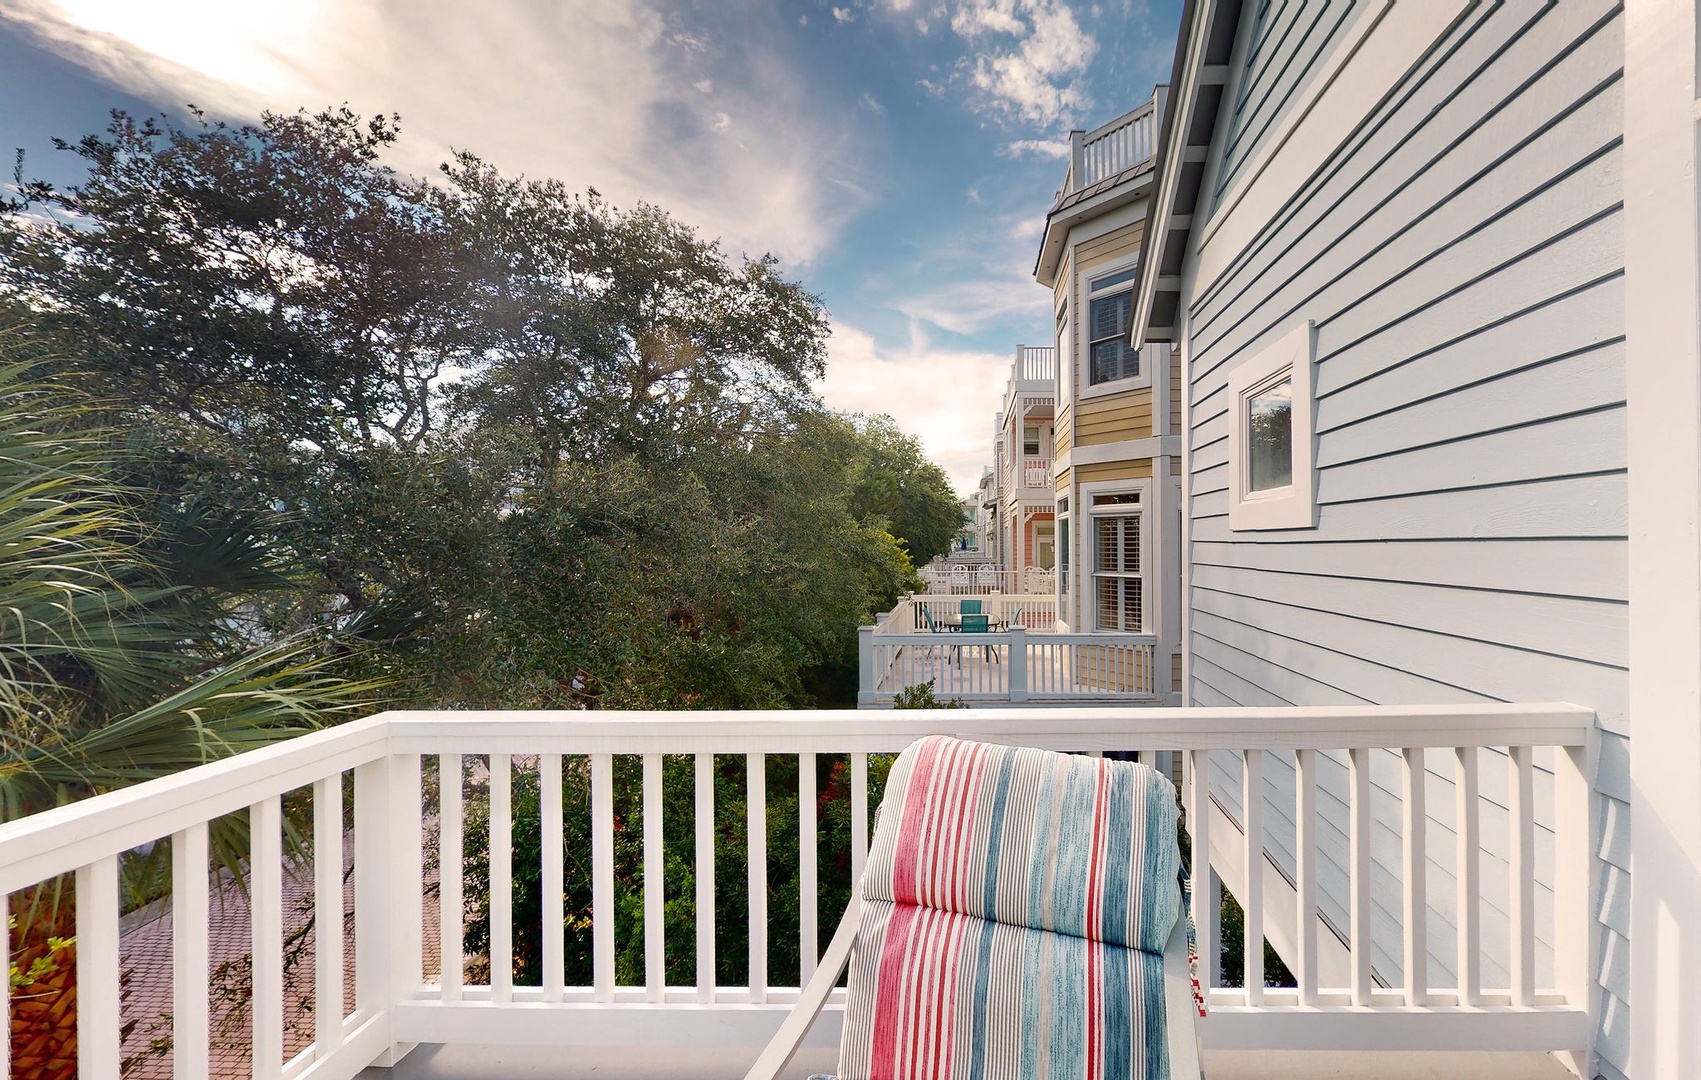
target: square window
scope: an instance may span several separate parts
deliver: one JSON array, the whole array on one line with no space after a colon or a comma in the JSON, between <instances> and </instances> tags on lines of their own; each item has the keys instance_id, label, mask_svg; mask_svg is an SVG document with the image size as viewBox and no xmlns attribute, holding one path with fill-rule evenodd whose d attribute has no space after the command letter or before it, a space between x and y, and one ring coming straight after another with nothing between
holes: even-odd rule
<instances>
[{"instance_id":1,"label":"square window","mask_svg":"<svg viewBox=\"0 0 1701 1080\"><path fill-rule=\"evenodd\" d=\"M1232 531L1313 528L1316 523L1312 438L1313 328L1307 321L1230 372L1228 383L1234 417L1229 433L1230 485L1229 518Z\"/></svg>"}]
</instances>

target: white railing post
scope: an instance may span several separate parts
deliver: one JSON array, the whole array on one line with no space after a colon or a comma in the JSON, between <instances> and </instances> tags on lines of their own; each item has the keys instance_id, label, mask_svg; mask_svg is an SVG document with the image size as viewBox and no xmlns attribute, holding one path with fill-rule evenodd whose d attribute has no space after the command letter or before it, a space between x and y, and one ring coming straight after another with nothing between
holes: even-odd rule
<instances>
[{"instance_id":1,"label":"white railing post","mask_svg":"<svg viewBox=\"0 0 1701 1080\"><path fill-rule=\"evenodd\" d=\"M419 782L419 756L415 755L386 755L355 768L355 916L357 1012L382 1018L385 1031L393 1029L395 1005L418 984L421 961L421 850ZM390 1041L371 1064L391 1068L413 1049L413 1045ZM412 869L412 880L404 876Z\"/></svg>"},{"instance_id":2,"label":"white railing post","mask_svg":"<svg viewBox=\"0 0 1701 1080\"><path fill-rule=\"evenodd\" d=\"M1085 130L1072 130L1069 134L1070 157L1069 180L1063 193L1066 196L1086 186L1084 142Z\"/></svg>"},{"instance_id":3,"label":"white railing post","mask_svg":"<svg viewBox=\"0 0 1701 1080\"><path fill-rule=\"evenodd\" d=\"M172 841L173 997L173 1076L198 1079L208 1075L209 1043L209 986L206 976L209 969L209 838L205 821L175 834Z\"/></svg>"},{"instance_id":4,"label":"white railing post","mask_svg":"<svg viewBox=\"0 0 1701 1080\"><path fill-rule=\"evenodd\" d=\"M1589 1048L1570 1054L1570 1066L1578 1076L1591 1077L1596 1074L1593 1047L1599 1012L1599 990L1594 977L1601 948L1601 924L1595 916L1601 881L1601 865L1595 850L1595 838L1600 835L1600 801L1594 792L1598 737L1592 732L1587 745L1561 748L1555 752L1554 772L1555 898L1555 983L1570 1005L1583 1008L1588 1017Z\"/></svg>"},{"instance_id":5,"label":"white railing post","mask_svg":"<svg viewBox=\"0 0 1701 1080\"><path fill-rule=\"evenodd\" d=\"M118 856L112 855L78 869L75 874L76 906L75 911L77 995L76 1021L79 1080L110 1080L119 1076L121 1063L120 1034L121 1018Z\"/></svg>"},{"instance_id":6,"label":"white railing post","mask_svg":"<svg viewBox=\"0 0 1701 1080\"><path fill-rule=\"evenodd\" d=\"M874 626L862 626L858 628L859 642L859 676L858 705L871 704L875 699L875 680L876 676L873 638L875 631Z\"/></svg>"},{"instance_id":7,"label":"white railing post","mask_svg":"<svg viewBox=\"0 0 1701 1080\"><path fill-rule=\"evenodd\" d=\"M1022 703L1028 701L1028 677L1026 629L1020 625L1009 626L1008 633L1010 643L1007 670L1009 701L1013 703Z\"/></svg>"}]
</instances>

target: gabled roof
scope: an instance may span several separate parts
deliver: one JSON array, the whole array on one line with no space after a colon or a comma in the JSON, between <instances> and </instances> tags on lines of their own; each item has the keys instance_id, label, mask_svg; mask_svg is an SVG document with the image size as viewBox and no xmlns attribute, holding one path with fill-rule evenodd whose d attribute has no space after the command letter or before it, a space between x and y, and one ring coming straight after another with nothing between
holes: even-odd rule
<instances>
[{"instance_id":1,"label":"gabled roof","mask_svg":"<svg viewBox=\"0 0 1701 1080\"><path fill-rule=\"evenodd\" d=\"M1186 0L1170 82L1170 97L1161 132L1147 229L1142 240L1131 334L1137 348L1149 341L1176 340L1183 264L1188 250L1208 156L1219 123L1243 0Z\"/></svg>"}]
</instances>

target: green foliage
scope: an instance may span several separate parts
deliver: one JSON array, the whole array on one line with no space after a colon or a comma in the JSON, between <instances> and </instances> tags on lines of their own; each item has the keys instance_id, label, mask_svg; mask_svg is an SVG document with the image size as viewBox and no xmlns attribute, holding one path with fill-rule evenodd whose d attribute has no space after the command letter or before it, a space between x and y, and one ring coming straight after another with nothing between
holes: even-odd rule
<instances>
[{"instance_id":1,"label":"green foliage","mask_svg":"<svg viewBox=\"0 0 1701 1080\"><path fill-rule=\"evenodd\" d=\"M745 757L716 756L711 774L715 792L714 850L716 979L720 985L742 985L748 979L748 781ZM663 762L663 870L665 969L669 986L696 983L696 874L695 761L689 756L666 756ZM768 756L765 777L769 981L777 985L799 984L798 766L792 757ZM643 833L640 759L624 756L613 759L616 980L625 985L645 982ZM585 758L566 758L563 763L564 971L569 986L592 983L590 779ZM514 979L520 985L539 985L542 973L539 774L532 761L517 761L512 778ZM827 941L850 893L849 763L845 757L822 755L816 758L818 849L818 941ZM464 875L473 910L465 927L468 954L486 954L490 944L488 799L477 784L469 794L464 837ZM870 806L877 806L895 756L871 755L869 765Z\"/></svg>"},{"instance_id":2,"label":"green foliage","mask_svg":"<svg viewBox=\"0 0 1701 1080\"><path fill-rule=\"evenodd\" d=\"M958 709L968 708L967 704L960 699L952 699L946 703L937 700L934 693L934 680L930 679L927 682L906 687L893 696L893 709L935 709L939 708Z\"/></svg>"},{"instance_id":3,"label":"green foliage","mask_svg":"<svg viewBox=\"0 0 1701 1080\"><path fill-rule=\"evenodd\" d=\"M26 967L20 967L15 958L9 960L8 975L9 987L14 993L18 990L38 983L59 970L61 954L74 946L75 939L49 935L46 939L46 950L33 956ZM7 931L15 931L17 927L16 916L8 916Z\"/></svg>"},{"instance_id":4,"label":"green foliage","mask_svg":"<svg viewBox=\"0 0 1701 1080\"><path fill-rule=\"evenodd\" d=\"M0 638L0 820L11 820L93 794L151 779L303 732L372 705L376 684L342 677L343 650L329 635L302 636L253 647L240 632L244 609L258 594L287 587L291 576L246 516L168 500L127 483L111 433L98 427L87 399L66 382L41 379L37 362L15 360L16 335L0 332L0 544L8 553L0 579L0 609L8 613ZM30 933L60 924L58 883L50 883L18 906ZM226 819L214 824L213 851L226 865L237 866L247 851L242 822Z\"/></svg>"},{"instance_id":5,"label":"green foliage","mask_svg":"<svg viewBox=\"0 0 1701 1080\"><path fill-rule=\"evenodd\" d=\"M32 312L32 338L64 353L48 367L77 374L137 436L136 482L184 505L245 507L258 537L307 570L287 589L260 592L246 610L258 632L284 637L331 628L374 644L367 671L395 678L416 705L766 707L848 703L854 699L855 628L915 584L910 561L947 549L958 511L942 474L888 420L847 420L825 413L809 388L824 366L827 319L817 299L780 276L772 259L735 259L653 206L622 210L554 182L506 178L471 154L457 155L432 182L395 173L380 160L398 136L395 118L362 119L345 110L268 116L239 128L202 120L185 128L117 113L104 133L61 145L88 164L87 180L67 190L34 183L0 220L0 303Z\"/></svg>"},{"instance_id":6,"label":"green foliage","mask_svg":"<svg viewBox=\"0 0 1701 1080\"><path fill-rule=\"evenodd\" d=\"M1243 985L1245 972L1244 946L1245 940L1244 912L1225 885L1221 891L1220 926L1221 943L1220 948L1222 985L1238 987ZM1266 938L1264 942L1264 965L1265 985L1275 987L1295 987L1297 982L1279 955Z\"/></svg>"},{"instance_id":7,"label":"green foliage","mask_svg":"<svg viewBox=\"0 0 1701 1080\"><path fill-rule=\"evenodd\" d=\"M923 565L938 555L948 554L963 521L962 507L941 467L927 459L918 438L900 431L889 416L852 418L856 433L853 466L854 484L851 496L853 511L866 521L883 521L906 548L914 565Z\"/></svg>"}]
</instances>

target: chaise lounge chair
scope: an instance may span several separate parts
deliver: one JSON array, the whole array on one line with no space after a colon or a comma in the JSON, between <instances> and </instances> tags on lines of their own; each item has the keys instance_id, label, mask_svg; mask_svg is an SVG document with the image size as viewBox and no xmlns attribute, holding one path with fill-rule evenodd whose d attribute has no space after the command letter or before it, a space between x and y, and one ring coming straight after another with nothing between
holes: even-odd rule
<instances>
[{"instance_id":1,"label":"chaise lounge chair","mask_svg":"<svg viewBox=\"0 0 1701 1080\"><path fill-rule=\"evenodd\" d=\"M1139 764L933 737L905 749L891 772L862 879L816 972L745 1080L775 1080L786 1067L847 963L850 967L837 1080L932 1077L1193 1080L1201 1077L1194 1023L1197 1008L1182 907L1175 793L1167 778Z\"/></svg>"}]
</instances>

